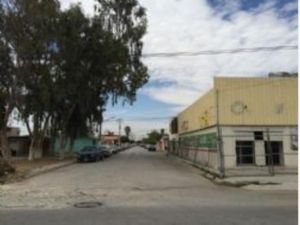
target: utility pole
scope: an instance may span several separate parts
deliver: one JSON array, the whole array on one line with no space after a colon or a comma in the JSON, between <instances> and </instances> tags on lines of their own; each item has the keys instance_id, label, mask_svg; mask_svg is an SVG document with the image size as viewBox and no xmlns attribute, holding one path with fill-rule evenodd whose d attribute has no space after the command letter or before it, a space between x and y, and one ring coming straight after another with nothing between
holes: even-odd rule
<instances>
[{"instance_id":1,"label":"utility pole","mask_svg":"<svg viewBox=\"0 0 300 225\"><path fill-rule=\"evenodd\" d=\"M122 123L122 119L120 118L116 121L118 121L119 129L119 146L121 146L121 135Z\"/></svg>"},{"instance_id":2,"label":"utility pole","mask_svg":"<svg viewBox=\"0 0 300 225\"><path fill-rule=\"evenodd\" d=\"M270 139L270 132L269 128L266 129L267 137L267 154L268 164L269 174L273 176L274 174L274 169L273 154L272 147Z\"/></svg>"},{"instance_id":3,"label":"utility pole","mask_svg":"<svg viewBox=\"0 0 300 225\"><path fill-rule=\"evenodd\" d=\"M115 117L116 116L111 116L110 118L103 120L103 116L99 124L99 138L102 145L102 131L103 123L106 122L113 120Z\"/></svg>"},{"instance_id":4,"label":"utility pole","mask_svg":"<svg viewBox=\"0 0 300 225\"><path fill-rule=\"evenodd\" d=\"M220 169L219 167L221 177L224 177L225 175L224 158L223 142L222 137L222 130L219 123L219 91L217 88L216 93L216 116L217 134L217 144L219 152L220 164Z\"/></svg>"}]
</instances>

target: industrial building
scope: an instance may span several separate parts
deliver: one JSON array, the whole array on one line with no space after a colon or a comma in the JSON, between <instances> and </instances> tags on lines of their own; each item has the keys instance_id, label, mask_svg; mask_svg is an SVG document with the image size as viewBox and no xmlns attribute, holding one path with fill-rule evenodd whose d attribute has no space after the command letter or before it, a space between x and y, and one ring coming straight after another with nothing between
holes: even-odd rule
<instances>
[{"instance_id":1,"label":"industrial building","mask_svg":"<svg viewBox=\"0 0 300 225\"><path fill-rule=\"evenodd\" d=\"M236 77L215 77L213 88L179 114L170 124L171 136L175 137L171 142L171 151L175 154L193 161L212 171L222 175L248 174L253 175L263 173L279 173L296 172L298 164L297 158L298 144L298 79L293 77L258 77L254 78Z\"/></svg>"}]
</instances>

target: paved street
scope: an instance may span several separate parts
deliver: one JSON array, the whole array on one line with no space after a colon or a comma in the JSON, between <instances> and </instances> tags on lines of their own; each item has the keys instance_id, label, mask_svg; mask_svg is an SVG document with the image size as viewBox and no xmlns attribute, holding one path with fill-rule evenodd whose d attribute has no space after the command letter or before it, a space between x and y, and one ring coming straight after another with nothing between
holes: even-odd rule
<instances>
[{"instance_id":1,"label":"paved street","mask_svg":"<svg viewBox=\"0 0 300 225\"><path fill-rule=\"evenodd\" d=\"M0 224L28 224L32 225L53 224L157 224L223 224L274 224L297 224L297 192L253 191L230 187L216 186L201 176L200 171L177 160L166 157L163 153L149 152L139 147L135 147L112 157L102 162L85 164L76 164L14 184L0 186ZM91 209L83 208L76 208L72 205L83 201L98 201L104 204L100 207Z\"/></svg>"}]
</instances>

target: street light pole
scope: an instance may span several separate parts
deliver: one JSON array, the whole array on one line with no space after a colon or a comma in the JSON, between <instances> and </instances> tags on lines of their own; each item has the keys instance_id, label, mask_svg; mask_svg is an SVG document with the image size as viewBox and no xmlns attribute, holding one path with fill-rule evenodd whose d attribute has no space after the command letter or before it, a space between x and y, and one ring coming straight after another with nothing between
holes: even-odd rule
<instances>
[{"instance_id":1,"label":"street light pole","mask_svg":"<svg viewBox=\"0 0 300 225\"><path fill-rule=\"evenodd\" d=\"M122 123L122 119L120 118L116 121L118 121L119 127L119 146L121 146L121 133Z\"/></svg>"}]
</instances>

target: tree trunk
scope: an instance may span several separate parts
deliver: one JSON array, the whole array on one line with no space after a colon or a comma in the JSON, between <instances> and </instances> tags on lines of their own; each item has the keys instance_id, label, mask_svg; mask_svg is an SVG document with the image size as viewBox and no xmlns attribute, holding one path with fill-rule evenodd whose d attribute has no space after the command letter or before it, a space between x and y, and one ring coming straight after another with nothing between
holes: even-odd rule
<instances>
[{"instance_id":1,"label":"tree trunk","mask_svg":"<svg viewBox=\"0 0 300 225\"><path fill-rule=\"evenodd\" d=\"M65 149L65 145L66 139L64 134L62 133L61 132L60 139L60 143L59 158L61 160L63 160L65 156L65 151L64 153Z\"/></svg>"},{"instance_id":2,"label":"tree trunk","mask_svg":"<svg viewBox=\"0 0 300 225\"><path fill-rule=\"evenodd\" d=\"M28 160L33 160L37 158L42 158L43 156L43 145L46 133L47 127L48 129L48 124L50 117L48 115L45 121L44 126L42 130L40 130L40 124L39 124L37 119L35 117L34 120L34 129L32 133L31 140L31 144L30 146Z\"/></svg>"},{"instance_id":3,"label":"tree trunk","mask_svg":"<svg viewBox=\"0 0 300 225\"><path fill-rule=\"evenodd\" d=\"M31 161L35 159L36 157L36 153L38 146L37 148L38 144L37 135L33 135L31 139L31 142L29 151L28 160Z\"/></svg>"},{"instance_id":4,"label":"tree trunk","mask_svg":"<svg viewBox=\"0 0 300 225\"><path fill-rule=\"evenodd\" d=\"M29 151L28 160L31 161L35 159L37 159L42 158L43 154L43 147L44 137L40 136L42 135L34 134L31 139L31 142Z\"/></svg>"},{"instance_id":5,"label":"tree trunk","mask_svg":"<svg viewBox=\"0 0 300 225\"><path fill-rule=\"evenodd\" d=\"M6 132L6 128L4 128L0 130L0 141L1 153L4 160L5 161L10 162L11 158L11 151L9 147L9 144Z\"/></svg>"},{"instance_id":6,"label":"tree trunk","mask_svg":"<svg viewBox=\"0 0 300 225\"><path fill-rule=\"evenodd\" d=\"M75 141L75 138L71 137L70 140L69 153L72 154L73 152L74 145Z\"/></svg>"}]
</instances>

